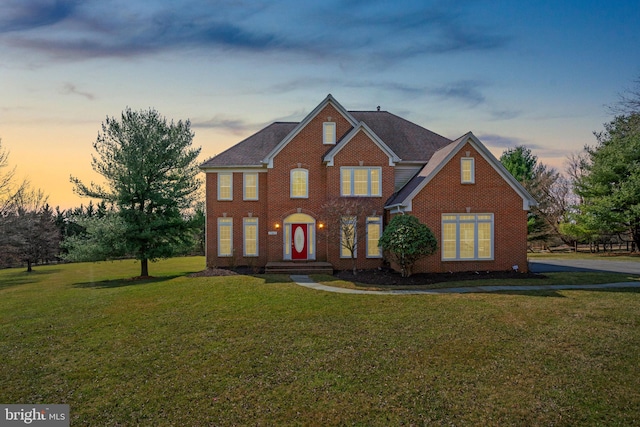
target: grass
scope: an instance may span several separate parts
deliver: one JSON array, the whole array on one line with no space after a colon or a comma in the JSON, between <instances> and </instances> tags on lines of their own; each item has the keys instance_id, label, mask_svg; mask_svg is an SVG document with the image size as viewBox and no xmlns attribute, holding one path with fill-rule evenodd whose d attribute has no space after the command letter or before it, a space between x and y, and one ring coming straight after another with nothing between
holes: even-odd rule
<instances>
[{"instance_id":1,"label":"grass","mask_svg":"<svg viewBox=\"0 0 640 427\"><path fill-rule=\"evenodd\" d=\"M630 274L606 272L560 272L556 273L545 273L543 278L523 278L515 280L507 279L487 279L452 281L431 283L427 285L375 285L358 282L358 275L354 276L353 281L340 280L330 275L313 275L312 277L315 281L329 286L362 290L409 290L455 288L464 287L491 286L500 286L509 285L522 286L555 285L573 285L627 282L640 281L640 276Z\"/></svg>"},{"instance_id":2,"label":"grass","mask_svg":"<svg viewBox=\"0 0 640 427\"><path fill-rule=\"evenodd\" d=\"M126 279L137 274L140 266L131 261L39 267L31 276L19 270L0 270L0 403L65 403L71 405L71 425L389 425L632 425L640 423L640 293L636 290L530 292L509 294L423 295L404 296L348 295L319 292L296 286L284 276L243 276L187 278L184 274L202 269L203 258L181 258L150 265L154 279L135 281Z\"/></svg>"},{"instance_id":3,"label":"grass","mask_svg":"<svg viewBox=\"0 0 640 427\"><path fill-rule=\"evenodd\" d=\"M640 256L636 253L632 254L628 252L615 251L613 252L607 252L603 251L595 253L591 253L587 251L583 250L578 252L542 252L528 253L527 255L529 259L595 259L604 260L627 261L631 261L636 262L640 261Z\"/></svg>"}]
</instances>

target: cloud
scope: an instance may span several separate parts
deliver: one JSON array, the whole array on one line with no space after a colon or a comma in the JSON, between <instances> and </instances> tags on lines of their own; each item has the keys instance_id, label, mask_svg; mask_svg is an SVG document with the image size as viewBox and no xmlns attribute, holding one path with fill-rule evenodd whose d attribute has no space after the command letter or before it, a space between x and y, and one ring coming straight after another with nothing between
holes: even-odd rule
<instances>
[{"instance_id":1,"label":"cloud","mask_svg":"<svg viewBox=\"0 0 640 427\"><path fill-rule=\"evenodd\" d=\"M29 30L35 28L50 26L62 21L72 15L76 8L77 1L73 0L5 0L0 6L0 33Z\"/></svg>"},{"instance_id":2,"label":"cloud","mask_svg":"<svg viewBox=\"0 0 640 427\"><path fill-rule=\"evenodd\" d=\"M87 92L79 91L74 84L70 83L65 83L62 89L62 94L76 95L84 97L89 100L94 100L96 96L92 94Z\"/></svg>"},{"instance_id":3,"label":"cloud","mask_svg":"<svg viewBox=\"0 0 640 427\"><path fill-rule=\"evenodd\" d=\"M332 60L340 62L387 65L396 61L418 56L474 50L491 50L501 48L508 42L508 38L478 27L464 9L455 10L448 2L437 2L426 5L420 1L405 1L400 8L388 2L369 1L364 5L357 2L328 1L317 3L301 3L285 0L268 2L184 0L178 4L167 2L134 2L123 0L10 0L10 6L5 6L0 21L0 32L11 32L11 37L0 38L0 42L22 49L36 51L62 59L83 59L99 57L127 57L188 48L267 54L288 53L315 60Z\"/></svg>"},{"instance_id":4,"label":"cloud","mask_svg":"<svg viewBox=\"0 0 640 427\"><path fill-rule=\"evenodd\" d=\"M472 107L481 104L485 102L485 97L479 89L485 85L483 83L471 80L461 80L449 84L434 88L428 90L428 93L442 98L462 101Z\"/></svg>"},{"instance_id":5,"label":"cloud","mask_svg":"<svg viewBox=\"0 0 640 427\"><path fill-rule=\"evenodd\" d=\"M484 144L498 151L504 152L505 150L519 146L523 146L531 150L533 154L540 158L559 158L566 157L571 151L563 147L550 147L533 142L529 140L518 137L507 136L494 134L483 134L477 136Z\"/></svg>"},{"instance_id":6,"label":"cloud","mask_svg":"<svg viewBox=\"0 0 640 427\"><path fill-rule=\"evenodd\" d=\"M220 129L238 135L261 128L263 124L250 123L244 120L227 118L220 115L217 115L209 119L192 121L192 127L199 128Z\"/></svg>"},{"instance_id":7,"label":"cloud","mask_svg":"<svg viewBox=\"0 0 640 427\"><path fill-rule=\"evenodd\" d=\"M525 146L531 149L538 148L542 148L534 144L527 143L527 141L521 138L494 134L482 134L477 137L485 144L497 148L512 148L518 146Z\"/></svg>"},{"instance_id":8,"label":"cloud","mask_svg":"<svg viewBox=\"0 0 640 427\"><path fill-rule=\"evenodd\" d=\"M503 120L509 120L514 119L522 115L522 111L518 110L494 110L490 112L491 116L491 120L496 120L494 121Z\"/></svg>"}]
</instances>

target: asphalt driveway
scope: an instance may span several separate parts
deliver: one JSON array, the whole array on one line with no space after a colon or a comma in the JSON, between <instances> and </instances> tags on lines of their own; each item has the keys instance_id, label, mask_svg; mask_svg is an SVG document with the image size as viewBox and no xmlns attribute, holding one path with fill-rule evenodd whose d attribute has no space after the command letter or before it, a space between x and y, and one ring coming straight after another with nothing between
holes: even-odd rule
<instances>
[{"instance_id":1,"label":"asphalt driveway","mask_svg":"<svg viewBox=\"0 0 640 427\"><path fill-rule=\"evenodd\" d=\"M624 273L640 275L640 261L625 261L603 260L584 259L570 260L544 259L531 259L529 263L530 270L535 273L556 272L586 272L591 271Z\"/></svg>"}]
</instances>

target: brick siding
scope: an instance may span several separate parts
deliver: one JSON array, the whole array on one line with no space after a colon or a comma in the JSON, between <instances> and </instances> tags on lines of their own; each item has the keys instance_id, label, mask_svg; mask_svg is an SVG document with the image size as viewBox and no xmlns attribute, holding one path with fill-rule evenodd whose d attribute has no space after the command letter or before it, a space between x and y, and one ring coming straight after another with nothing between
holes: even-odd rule
<instances>
[{"instance_id":1,"label":"brick siding","mask_svg":"<svg viewBox=\"0 0 640 427\"><path fill-rule=\"evenodd\" d=\"M358 132L347 145L335 155L333 167L323 164L323 158L334 145L323 145L323 123L330 120L336 123L336 136L338 141L352 129L351 124L329 103L274 157L273 168L259 169L259 201L243 201L243 172L233 172L233 201L217 201L217 172L206 173L207 235L207 267L225 267L237 265L263 266L269 261L281 261L283 257L283 245L284 221L287 216L298 212L307 214L316 220L316 260L331 262L336 269L351 269L352 260L340 258L340 244L327 228L322 217L322 205L329 199L340 196L340 166L374 166L382 169L382 197L373 197L376 215L383 215L386 224L391 215L384 212L384 203L394 193L394 167L389 165L389 157L362 131ZM439 243L438 253L420 261L414 270L431 272L509 270L516 263L521 271L527 271L527 212L522 209L522 198L470 144L466 144L413 200L411 215L415 215L433 231ZM490 261L441 261L441 214L446 213L466 213L468 207L470 213L490 213L494 215L494 259ZM218 218L225 216L233 219L233 257L217 257ZM259 257L243 257L243 219L250 216L258 219ZM290 195L290 171L300 167L308 170L308 198L292 199ZM466 152L475 159L475 184L460 184L460 157L466 157ZM384 260L366 258L366 243L358 251L357 269L378 268ZM358 233L365 233L365 217L358 221Z\"/></svg>"}]
</instances>

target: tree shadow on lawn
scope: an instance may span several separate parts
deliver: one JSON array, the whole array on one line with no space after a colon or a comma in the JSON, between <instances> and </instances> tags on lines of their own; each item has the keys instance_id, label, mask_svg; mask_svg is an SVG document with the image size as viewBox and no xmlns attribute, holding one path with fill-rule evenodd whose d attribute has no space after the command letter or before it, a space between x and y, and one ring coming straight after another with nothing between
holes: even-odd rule
<instances>
[{"instance_id":1,"label":"tree shadow on lawn","mask_svg":"<svg viewBox=\"0 0 640 427\"><path fill-rule=\"evenodd\" d=\"M628 287L621 287L619 288L605 288L559 289L533 290L504 290L489 292L478 291L477 293L493 293L503 295L525 296L548 297L568 298L559 292L566 292L564 291L595 292L620 293L640 293L640 288Z\"/></svg>"},{"instance_id":2,"label":"tree shadow on lawn","mask_svg":"<svg viewBox=\"0 0 640 427\"><path fill-rule=\"evenodd\" d=\"M36 283L44 276L60 272L60 269L54 269L40 270L34 269L31 273L21 269L14 272L11 272L7 274L3 274L0 283L0 290L15 286Z\"/></svg>"},{"instance_id":3,"label":"tree shadow on lawn","mask_svg":"<svg viewBox=\"0 0 640 427\"><path fill-rule=\"evenodd\" d=\"M159 283L172 280L186 275L181 274L176 274L176 275L153 277L154 276L146 277L137 277L121 279L117 279L97 281L82 282L71 285L76 288L108 289L149 284L152 283Z\"/></svg>"}]
</instances>

